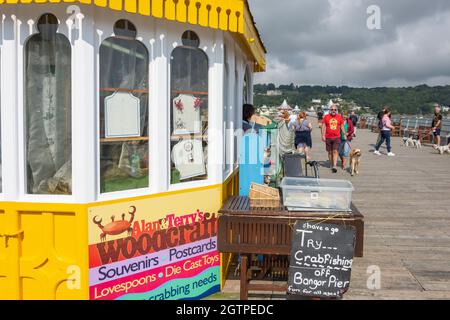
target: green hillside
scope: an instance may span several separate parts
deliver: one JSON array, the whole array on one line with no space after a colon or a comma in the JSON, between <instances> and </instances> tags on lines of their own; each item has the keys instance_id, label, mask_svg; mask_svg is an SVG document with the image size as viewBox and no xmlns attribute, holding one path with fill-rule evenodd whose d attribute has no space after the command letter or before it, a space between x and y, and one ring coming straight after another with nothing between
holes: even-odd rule
<instances>
[{"instance_id":1,"label":"green hillside","mask_svg":"<svg viewBox=\"0 0 450 320\"><path fill-rule=\"evenodd\" d=\"M409 114L427 114L432 113L434 104L437 103L446 106L450 105L450 86L442 86L430 87L426 85L421 85L416 87L398 88L389 88L385 87L375 88L355 88L344 86L340 87L332 86L296 86L292 84L288 85L281 85L277 87L273 84L256 84L254 87L254 105L259 106L265 105L270 106L279 105L285 97L290 105L297 105L303 108L310 107L312 99L321 99L325 105L329 100L338 96L346 101L347 103L352 101L356 104L362 107L367 107L376 113L384 105L390 106L394 113ZM283 96L266 96L267 90L282 90Z\"/></svg>"}]
</instances>

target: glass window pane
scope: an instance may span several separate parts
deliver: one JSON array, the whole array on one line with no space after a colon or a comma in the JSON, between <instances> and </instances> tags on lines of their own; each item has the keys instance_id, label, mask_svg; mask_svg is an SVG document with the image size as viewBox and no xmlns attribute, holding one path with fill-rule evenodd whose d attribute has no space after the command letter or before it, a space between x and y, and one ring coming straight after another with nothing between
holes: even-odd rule
<instances>
[{"instance_id":1,"label":"glass window pane","mask_svg":"<svg viewBox=\"0 0 450 320\"><path fill-rule=\"evenodd\" d=\"M247 69L245 72L243 84L243 103L246 104L248 103L248 95L249 97L248 88L248 76Z\"/></svg>"},{"instance_id":2,"label":"glass window pane","mask_svg":"<svg viewBox=\"0 0 450 320\"><path fill-rule=\"evenodd\" d=\"M148 110L149 93L148 76L149 58L147 49L141 42L135 39L136 29L129 21L119 20L115 25L115 36L103 41L100 48L100 166L100 185L102 193L149 187Z\"/></svg>"},{"instance_id":3,"label":"glass window pane","mask_svg":"<svg viewBox=\"0 0 450 320\"><path fill-rule=\"evenodd\" d=\"M223 114L224 122L224 142L223 140L224 148L224 162L223 167L226 176L230 172L232 168L230 158L232 150L231 149L231 139L233 133L231 127L231 115L230 117L231 110L229 102L229 66L227 62L227 56L225 53L224 76L223 96L224 98L224 111L223 109L224 115Z\"/></svg>"},{"instance_id":4,"label":"glass window pane","mask_svg":"<svg viewBox=\"0 0 450 320\"><path fill-rule=\"evenodd\" d=\"M171 127L171 136L170 140L171 150L171 184L183 182L194 181L207 179L208 135L208 60L206 54L201 50L195 47L182 46L174 49L171 58L171 97L170 101ZM198 44L199 40L188 43ZM197 38L191 34L191 38Z\"/></svg>"},{"instance_id":5,"label":"glass window pane","mask_svg":"<svg viewBox=\"0 0 450 320\"><path fill-rule=\"evenodd\" d=\"M238 165L239 159L239 150L240 136L240 132L242 128L242 119L243 117L239 107L240 103L239 104L238 89L239 79L237 70L235 70L234 101L234 152L234 166Z\"/></svg>"},{"instance_id":6,"label":"glass window pane","mask_svg":"<svg viewBox=\"0 0 450 320\"><path fill-rule=\"evenodd\" d=\"M37 25L39 32L29 38L25 46L25 95L26 117L26 148L27 170L27 192L34 194L72 194L71 182L72 178L71 159L72 148L71 141L71 48L70 43L64 35L57 33L58 21L56 17L50 14L45 14L39 20Z\"/></svg>"}]
</instances>

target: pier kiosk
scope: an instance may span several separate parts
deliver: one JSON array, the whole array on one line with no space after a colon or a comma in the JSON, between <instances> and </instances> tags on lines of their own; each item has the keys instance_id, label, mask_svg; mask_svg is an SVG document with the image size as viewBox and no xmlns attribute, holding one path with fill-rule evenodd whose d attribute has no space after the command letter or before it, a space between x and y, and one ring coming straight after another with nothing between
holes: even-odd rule
<instances>
[{"instance_id":1,"label":"pier kiosk","mask_svg":"<svg viewBox=\"0 0 450 320\"><path fill-rule=\"evenodd\" d=\"M252 102L253 73L265 70L265 51L246 0L118 0L24 1L0 0L1 185L0 204L0 299L198 299L219 291L228 259L217 251L217 213L227 197L238 193L238 140L233 131L241 127L243 102Z\"/></svg>"}]
</instances>

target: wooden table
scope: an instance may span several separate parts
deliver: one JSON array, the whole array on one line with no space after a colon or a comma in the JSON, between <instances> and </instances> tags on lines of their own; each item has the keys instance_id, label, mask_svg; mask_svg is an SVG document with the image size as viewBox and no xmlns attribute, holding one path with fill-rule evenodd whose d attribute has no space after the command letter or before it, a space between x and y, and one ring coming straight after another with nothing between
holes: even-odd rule
<instances>
[{"instance_id":1,"label":"wooden table","mask_svg":"<svg viewBox=\"0 0 450 320\"><path fill-rule=\"evenodd\" d=\"M230 197L221 209L218 225L218 248L220 252L241 254L241 270L240 275L241 287L240 296L241 300L247 300L249 291L279 291L286 292L287 284L271 285L251 284L251 278L248 274L249 259L252 254L275 255L289 256L291 250L292 228L297 220L303 220L318 223L333 223L354 226L356 230L356 236L355 257L363 257L364 223L364 217L352 203L351 212L290 212L283 207L273 210L250 210L249 197Z\"/></svg>"}]
</instances>

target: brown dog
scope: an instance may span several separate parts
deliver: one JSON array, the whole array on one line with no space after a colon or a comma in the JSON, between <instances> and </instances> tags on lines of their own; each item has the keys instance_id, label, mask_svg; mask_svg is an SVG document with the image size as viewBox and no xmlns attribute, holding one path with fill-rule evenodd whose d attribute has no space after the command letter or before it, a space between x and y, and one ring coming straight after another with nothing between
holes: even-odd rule
<instances>
[{"instance_id":1,"label":"brown dog","mask_svg":"<svg viewBox=\"0 0 450 320\"><path fill-rule=\"evenodd\" d=\"M358 167L359 169L360 159L360 158L362 154L360 149L353 149L350 153L350 160L351 172L351 176L354 176L354 174L359 174Z\"/></svg>"}]
</instances>

